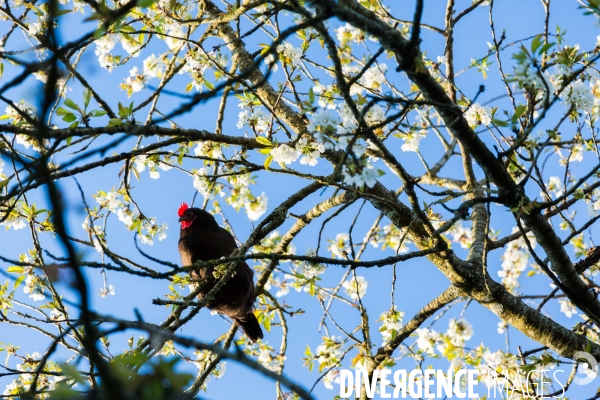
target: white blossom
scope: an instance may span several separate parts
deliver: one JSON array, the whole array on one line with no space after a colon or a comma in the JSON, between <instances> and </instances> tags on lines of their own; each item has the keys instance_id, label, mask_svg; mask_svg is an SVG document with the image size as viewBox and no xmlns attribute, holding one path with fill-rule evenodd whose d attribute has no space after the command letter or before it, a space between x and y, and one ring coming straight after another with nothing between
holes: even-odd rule
<instances>
[{"instance_id":1,"label":"white blossom","mask_svg":"<svg viewBox=\"0 0 600 400\"><path fill-rule=\"evenodd\" d=\"M509 290L513 290L519 286L518 279L523 271L526 269L529 256L527 250L527 246L523 238L519 238L518 240L513 241L508 244L502 257L503 261L501 265L502 269L498 272L498 276L502 278L502 282ZM536 248L536 240L530 232L527 236L532 248ZM512 233L516 233L519 228L513 227Z\"/></svg>"},{"instance_id":2,"label":"white blossom","mask_svg":"<svg viewBox=\"0 0 600 400\"><path fill-rule=\"evenodd\" d=\"M436 342L440 340L441 336L438 332L427 328L422 328L416 330L418 337L416 342L417 346L420 350L428 355L435 355L435 346Z\"/></svg>"},{"instance_id":3,"label":"white blossom","mask_svg":"<svg viewBox=\"0 0 600 400\"><path fill-rule=\"evenodd\" d=\"M209 181L201 175L205 168L202 168L196 172L193 177L193 184L194 188L206 198L210 199L214 197L214 195L210 189Z\"/></svg>"},{"instance_id":4,"label":"white blossom","mask_svg":"<svg viewBox=\"0 0 600 400\"><path fill-rule=\"evenodd\" d=\"M307 279L311 279L315 277L324 273L326 268L324 264L318 264L306 262L302 263L303 274ZM307 248L305 255L308 257L316 257L316 249L312 248Z\"/></svg>"},{"instance_id":5,"label":"white blossom","mask_svg":"<svg viewBox=\"0 0 600 400\"><path fill-rule=\"evenodd\" d=\"M577 315L577 309L568 299L562 298L558 300L560 306L560 310L567 318L571 318L573 315Z\"/></svg>"},{"instance_id":6,"label":"white blossom","mask_svg":"<svg viewBox=\"0 0 600 400\"><path fill-rule=\"evenodd\" d=\"M43 22L41 21L35 21L37 22L30 23L28 26L28 33L32 36L34 36L41 32L43 27Z\"/></svg>"},{"instance_id":7,"label":"white blossom","mask_svg":"<svg viewBox=\"0 0 600 400\"><path fill-rule=\"evenodd\" d=\"M135 40L133 36L127 35L119 35L119 41L122 47L130 56L134 58L139 57L140 53L139 50L143 44Z\"/></svg>"},{"instance_id":8,"label":"white blossom","mask_svg":"<svg viewBox=\"0 0 600 400\"><path fill-rule=\"evenodd\" d=\"M277 357L271 355L271 350L266 347L262 347L259 351L258 360L264 367L272 371L276 372L279 368L280 364Z\"/></svg>"},{"instance_id":9,"label":"white blossom","mask_svg":"<svg viewBox=\"0 0 600 400\"><path fill-rule=\"evenodd\" d=\"M94 42L96 46L95 54L98 58L98 61L102 68L108 69L110 71L114 65L113 64L110 58L110 52L115 48L116 42L114 35L106 34Z\"/></svg>"},{"instance_id":10,"label":"white blossom","mask_svg":"<svg viewBox=\"0 0 600 400\"><path fill-rule=\"evenodd\" d=\"M382 321L382 326L379 330L382 336L384 343L389 342L394 335L398 333L402 326L403 316L404 318L405 313L397 310L394 304L393 308L388 311L382 313L380 317L380 321Z\"/></svg>"},{"instance_id":11,"label":"white blossom","mask_svg":"<svg viewBox=\"0 0 600 400\"><path fill-rule=\"evenodd\" d=\"M122 222L128 227L130 227L133 223L133 214L128 210L122 209L124 208L119 208L117 211L117 215L118 219Z\"/></svg>"},{"instance_id":12,"label":"white blossom","mask_svg":"<svg viewBox=\"0 0 600 400\"><path fill-rule=\"evenodd\" d=\"M149 56L143 61L143 72L144 76L148 79L155 78L162 78L166 68L166 66L162 58L157 58L154 53Z\"/></svg>"},{"instance_id":13,"label":"white blossom","mask_svg":"<svg viewBox=\"0 0 600 400\"><path fill-rule=\"evenodd\" d=\"M170 35L164 37L165 42L171 51L177 47L182 43L181 39L176 39L185 37L185 34L183 30L183 26L176 22L172 22L164 25L164 29L167 35Z\"/></svg>"},{"instance_id":14,"label":"white blossom","mask_svg":"<svg viewBox=\"0 0 600 400\"><path fill-rule=\"evenodd\" d=\"M404 143L401 147L402 152L403 151L408 151L417 152L419 147L420 142L425 136L417 132L412 132L403 136L404 142Z\"/></svg>"},{"instance_id":15,"label":"white blossom","mask_svg":"<svg viewBox=\"0 0 600 400\"><path fill-rule=\"evenodd\" d=\"M564 156L560 148L556 148L556 152L560 156L559 163L561 166L565 166L568 164L575 162L579 162L583 161L583 156L584 148L582 144L576 142L570 149L566 151L568 153L567 156Z\"/></svg>"},{"instance_id":16,"label":"white blossom","mask_svg":"<svg viewBox=\"0 0 600 400\"><path fill-rule=\"evenodd\" d=\"M259 108L255 108L251 110L244 110L239 113L237 126L240 130L243 126L247 125L254 128L258 133L264 133L268 132L270 125L269 120L269 116L263 109Z\"/></svg>"},{"instance_id":17,"label":"white blossom","mask_svg":"<svg viewBox=\"0 0 600 400\"><path fill-rule=\"evenodd\" d=\"M45 299L44 292L44 287L40 278L32 274L28 274L25 283L24 289L24 293L29 293L29 297L36 301L40 301Z\"/></svg>"},{"instance_id":18,"label":"white blossom","mask_svg":"<svg viewBox=\"0 0 600 400\"><path fill-rule=\"evenodd\" d=\"M20 112L26 114L30 117L34 118L37 111L37 108L30 103L25 100L20 100L16 105L16 109L12 106L8 106L5 108L5 112L9 119L13 120L13 123L18 122L26 120L17 110L17 108ZM22 135L16 135L17 143L24 144L27 148L31 145L28 140L20 140L20 138L28 138L28 136ZM29 143L27 145L24 143Z\"/></svg>"},{"instance_id":19,"label":"white blossom","mask_svg":"<svg viewBox=\"0 0 600 400\"><path fill-rule=\"evenodd\" d=\"M108 287L101 288L100 295L100 297L104 298L105 297L108 295L115 295L115 289L113 285L109 285Z\"/></svg>"},{"instance_id":20,"label":"white blossom","mask_svg":"<svg viewBox=\"0 0 600 400\"><path fill-rule=\"evenodd\" d=\"M362 168L360 172L353 174L349 170L346 165L342 169L342 173L345 184L349 186L356 186L362 189L365 185L371 189L377 182L378 171L371 165L367 165Z\"/></svg>"},{"instance_id":21,"label":"white blossom","mask_svg":"<svg viewBox=\"0 0 600 400\"><path fill-rule=\"evenodd\" d=\"M249 220L254 221L258 220L266 211L268 206L268 199L264 192L253 200L246 203L245 206L246 212Z\"/></svg>"},{"instance_id":22,"label":"white blossom","mask_svg":"<svg viewBox=\"0 0 600 400\"><path fill-rule=\"evenodd\" d=\"M298 66L300 62L302 55L302 50L298 48L293 47L291 44L286 42L277 46L277 50L282 56L280 57L283 62L288 63L294 67Z\"/></svg>"},{"instance_id":23,"label":"white blossom","mask_svg":"<svg viewBox=\"0 0 600 400\"><path fill-rule=\"evenodd\" d=\"M315 356L320 364L324 364L329 365L338 362L343 353L341 346L342 343L340 338L335 336L329 337L323 337L324 342L316 348L315 352Z\"/></svg>"},{"instance_id":24,"label":"white blossom","mask_svg":"<svg viewBox=\"0 0 600 400\"><path fill-rule=\"evenodd\" d=\"M473 335L473 330L471 325L467 321L463 319L457 320L453 318L449 322L449 327L446 333L452 344L456 345L460 345L471 338Z\"/></svg>"},{"instance_id":25,"label":"white blossom","mask_svg":"<svg viewBox=\"0 0 600 400\"><path fill-rule=\"evenodd\" d=\"M140 235L140 239L142 244L146 244L147 245L152 246L154 243L152 239L152 238L147 235Z\"/></svg>"},{"instance_id":26,"label":"white blossom","mask_svg":"<svg viewBox=\"0 0 600 400\"><path fill-rule=\"evenodd\" d=\"M461 247L466 249L471 247L471 245L473 242L473 234L471 229L463 227L461 222L457 222L452 228L450 232L453 234L452 241L456 243L459 243Z\"/></svg>"},{"instance_id":27,"label":"white blossom","mask_svg":"<svg viewBox=\"0 0 600 400\"><path fill-rule=\"evenodd\" d=\"M558 177L557 176L553 176L551 177L550 177L547 185L546 186L547 191L551 194L553 194L555 198L561 197L564 192L563 184L562 180Z\"/></svg>"},{"instance_id":28,"label":"white blossom","mask_svg":"<svg viewBox=\"0 0 600 400\"><path fill-rule=\"evenodd\" d=\"M497 331L499 334L503 334L506 330L508 327L508 323L505 321L499 321L497 327Z\"/></svg>"},{"instance_id":29,"label":"white blossom","mask_svg":"<svg viewBox=\"0 0 600 400\"><path fill-rule=\"evenodd\" d=\"M365 122L370 125L376 125L380 123L385 120L385 113L382 107L376 104L369 108L364 117L365 118Z\"/></svg>"},{"instance_id":30,"label":"white blossom","mask_svg":"<svg viewBox=\"0 0 600 400\"><path fill-rule=\"evenodd\" d=\"M291 147L286 144L281 144L271 150L270 154L275 162L282 164L290 164L296 161L300 155L300 153L295 147Z\"/></svg>"},{"instance_id":31,"label":"white blossom","mask_svg":"<svg viewBox=\"0 0 600 400\"><path fill-rule=\"evenodd\" d=\"M273 54L269 54L264 60L265 62L269 67L273 73L277 71L278 70L278 66L277 66L275 57Z\"/></svg>"},{"instance_id":32,"label":"white blossom","mask_svg":"<svg viewBox=\"0 0 600 400\"><path fill-rule=\"evenodd\" d=\"M325 375L322 380L323 384L326 388L330 390L334 390L334 385L335 383L338 389L339 387L339 370L335 369L330 369Z\"/></svg>"},{"instance_id":33,"label":"white blossom","mask_svg":"<svg viewBox=\"0 0 600 400\"><path fill-rule=\"evenodd\" d=\"M158 179L160 177L160 173L155 169L157 168L152 168L154 169L150 169L149 174L150 178L154 179Z\"/></svg>"},{"instance_id":34,"label":"white blossom","mask_svg":"<svg viewBox=\"0 0 600 400\"><path fill-rule=\"evenodd\" d=\"M590 87L580 80L578 80L573 82L561 92L560 97L567 108L573 107L578 110L586 112L590 112L594 105L595 100Z\"/></svg>"},{"instance_id":35,"label":"white blossom","mask_svg":"<svg viewBox=\"0 0 600 400\"><path fill-rule=\"evenodd\" d=\"M349 235L345 233L340 233L336 235L335 241L330 240L331 244L327 249L331 252L333 257L336 257L342 259L347 259L347 255L350 254L350 249L347 243L349 240Z\"/></svg>"},{"instance_id":36,"label":"white blossom","mask_svg":"<svg viewBox=\"0 0 600 400\"><path fill-rule=\"evenodd\" d=\"M491 118L492 108L483 106L477 103L473 103L467 110L464 115L468 123L471 127L475 127L480 124L482 124L485 126L489 126L491 122Z\"/></svg>"},{"instance_id":37,"label":"white blossom","mask_svg":"<svg viewBox=\"0 0 600 400\"><path fill-rule=\"evenodd\" d=\"M343 286L347 294L351 299L355 301L363 297L366 293L368 283L364 277L360 276L356 276L356 278L352 277L343 283Z\"/></svg>"},{"instance_id":38,"label":"white blossom","mask_svg":"<svg viewBox=\"0 0 600 400\"><path fill-rule=\"evenodd\" d=\"M359 81L367 88L375 90L381 90L382 86L385 81L385 76L384 74L387 70L387 65L383 63L378 65L375 65L368 69L360 79Z\"/></svg>"},{"instance_id":39,"label":"white blossom","mask_svg":"<svg viewBox=\"0 0 600 400\"><path fill-rule=\"evenodd\" d=\"M2 395L9 396L17 391L22 385L19 378L15 379L11 382L11 383L7 385Z\"/></svg>"},{"instance_id":40,"label":"white blossom","mask_svg":"<svg viewBox=\"0 0 600 400\"><path fill-rule=\"evenodd\" d=\"M121 87L126 90L130 93L135 93L140 91L144 88L145 84L145 79L146 79L144 75L140 74L139 70L137 65L130 70L130 76L126 78L125 83L122 84Z\"/></svg>"},{"instance_id":41,"label":"white blossom","mask_svg":"<svg viewBox=\"0 0 600 400\"><path fill-rule=\"evenodd\" d=\"M357 42L361 41L364 36L361 30L352 26L348 22L344 25L339 27L340 28L335 29L336 33L336 37L341 44L344 45L348 42Z\"/></svg>"},{"instance_id":42,"label":"white blossom","mask_svg":"<svg viewBox=\"0 0 600 400\"><path fill-rule=\"evenodd\" d=\"M27 225L27 221L22 216L23 210L18 204L9 215L8 218L4 222L0 223L0 226L4 226L8 229L9 228L16 230L24 229ZM4 217L1 213L0 218Z\"/></svg>"},{"instance_id":43,"label":"white blossom","mask_svg":"<svg viewBox=\"0 0 600 400\"><path fill-rule=\"evenodd\" d=\"M309 115L309 124L307 128L309 132L329 133L334 131L340 125L341 121L337 113L329 109L323 109Z\"/></svg>"}]
</instances>

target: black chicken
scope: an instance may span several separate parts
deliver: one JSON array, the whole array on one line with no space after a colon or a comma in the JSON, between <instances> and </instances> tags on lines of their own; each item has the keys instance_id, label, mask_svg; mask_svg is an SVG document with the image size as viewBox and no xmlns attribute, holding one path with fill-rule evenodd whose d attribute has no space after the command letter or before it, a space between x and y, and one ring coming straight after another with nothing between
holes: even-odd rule
<instances>
[{"instance_id":1,"label":"black chicken","mask_svg":"<svg viewBox=\"0 0 600 400\"><path fill-rule=\"evenodd\" d=\"M190 266L199 260L208 261L230 256L237 247L235 240L229 232L219 226L213 216L204 210L197 208L190 208L183 202L178 211L179 219L181 223L180 237L178 246L183 266ZM253 277L253 271L243 260L236 265L235 273L207 304L207 308L214 310L233 319L236 325L242 328L247 337L254 342L263 338L263 332L252 310L255 299ZM207 280L211 284L197 296L201 298L206 295L218 280L212 275L214 267L205 267L191 272L192 280Z\"/></svg>"}]
</instances>

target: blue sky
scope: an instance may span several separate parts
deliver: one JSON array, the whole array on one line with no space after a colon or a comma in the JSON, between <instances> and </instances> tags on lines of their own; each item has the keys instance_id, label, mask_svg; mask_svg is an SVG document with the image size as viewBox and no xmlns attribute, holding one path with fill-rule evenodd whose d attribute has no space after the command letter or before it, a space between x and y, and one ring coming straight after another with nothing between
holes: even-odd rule
<instances>
[{"instance_id":1,"label":"blue sky","mask_svg":"<svg viewBox=\"0 0 600 400\"><path fill-rule=\"evenodd\" d=\"M169 224L167 240L142 249L159 258L178 264L177 238L177 208L182 201L191 202L195 192L191 177L172 169L153 181L145 170L140 181L135 183L134 196L145 213ZM120 273L107 272L108 282L116 287L116 295L101 298L102 277L98 271L89 269L86 273L89 283L93 308L99 312L134 320L134 307L140 311L145 320L158 323L168 315L167 308L152 305L151 301L168 293L167 282L141 279ZM307 344L314 351L325 333L316 331L323 312L317 300L291 290L284 302L306 312L288 320L289 331L287 359L284 372L308 389L319 375L307 371L301 359ZM427 260L410 260L397 266L398 281L394 301L398 308L406 313L405 321L448 286L448 280ZM118 90L118 84L124 80L132 66L139 66L147 54L166 51L164 42L155 40L144 56L130 61L131 67L117 68L110 74L100 67L92 51L88 50L81 60L79 70L115 109L117 102L141 101L151 92L147 89L127 99L124 91ZM494 12L497 34L506 29L508 43L536 35L543 30L543 9L540 1L497 1ZM455 28L455 71L469 67L471 58L479 58L487 54L490 37L487 7L480 7ZM209 382L207 399L228 399L242 395L249 399L261 399L274 393L273 382L229 361L225 378ZM558 24L566 34L567 42L588 49L594 47L599 32L593 17L585 17L575 1L552 2L551 33ZM370 315L372 335L376 344L382 344L376 320L390 305L390 267L362 269L358 272L367 278L369 286L363 301ZM496 332L498 317L472 301L463 316L474 325L475 334L467 345L474 348L482 342L492 350L505 349L505 337ZM268 213L306 182L286 175L257 173L254 194L266 193L269 199ZM487 80L472 69L457 77L457 85L467 97L473 97L482 83L487 89L477 100L483 103L505 93L493 59ZM227 330L229 323L204 310L177 333L210 342ZM97 204L90 195L98 190L107 191L119 183L118 173L123 164L115 164L78 176L89 205ZM85 217L82 202L73 180L67 177L60 182L69 212L67 216L71 233L78 237L85 237L81 225ZM0 341L19 345L28 352L43 352L48 343L46 338L25 328L3 325ZM140 261L144 260L134 248L132 234L113 216L108 219L108 243L113 251ZM202 104L176 121L182 126L213 132L218 98ZM1 230L0 235L0 254L16 258L31 245L27 231ZM358 201L324 229L323 238L333 238L338 233L347 232L360 206ZM245 215L223 204L223 210L241 240L247 238L253 227ZM59 27L63 41L69 41L92 29L93 23L82 23L78 14ZM443 52L443 38L435 32L422 30L422 47L433 60ZM358 311L346 305L336 303L331 311L342 325L351 330L359 321ZM12 100L26 99L34 103L41 86L31 77L23 86L10 90ZM426 2L423 22L438 26L443 26L444 5L440 2ZM367 204L357 221L355 238L359 241L379 213ZM243 131L237 128L237 100L231 99L224 123L224 134L243 135ZM319 225L315 224L294 241L299 255L309 247L316 247L316 233ZM424 172L415 153L401 153L399 145L393 150L414 175ZM511 328L510 333L510 351L538 347L535 343ZM544 294L549 292L547 277L527 279L527 293ZM333 189L312 195L310 199L292 210L293 214L300 214L332 194ZM345 269L330 265L321 283L326 287L336 286ZM399 1L391 6L393 13L404 19L412 19L413 1ZM466 302L462 302L435 323L437 329L445 332L449 319L462 313ZM491 222L492 228L508 234L513 224L499 211ZM425 159L435 159L440 150L435 148L435 138L431 135L423 141ZM131 333L113 336L111 350L115 354L127 348L125 342ZM495 250L489 257L489 273L496 279L502 251ZM60 254L55 237L45 232L41 237L43 247L56 254ZM406 78L394 71L395 62L388 58L388 79L402 87ZM595 393L595 384L569 391L572 398L589 397ZM548 314L567 326L573 325L558 310L555 302L546 307ZM161 112L175 108L182 101L174 96L165 96L160 102ZM280 329L275 327L264 338L276 348L280 347ZM330 398L337 394L318 384L314 391L316 398ZM397 188L400 182L389 173L380 179L388 188ZM183 92L188 80L179 76L169 90ZM371 259L391 255L370 247L363 258ZM39 190L28 198L39 205L45 203L45 194ZM68 96L81 103L81 86L72 83L73 91ZM58 285L67 300L76 300L72 292L64 282ZM262 40L251 38L245 41L250 51L257 51ZM133 147L136 139L132 137L113 152L124 151ZM518 50L516 45L503 53L503 60L508 66L511 54ZM412 368L414 362L407 357L395 368ZM461 174L458 158L451 164L450 173ZM556 103L557 117L549 117L549 127L565 108ZM290 217L279 230L284 233L295 221ZM13 69L7 66L3 82L10 80ZM94 249L87 249L86 258L97 259ZM282 70L272 76L272 81L283 80ZM471 2L459 1L455 9L461 10ZM70 355L62 350L57 353L57 360ZM327 243L323 240L321 255L327 255ZM326 173L330 167L319 164L319 172ZM461 257L467 254L455 244L454 248ZM558 174L562 169L557 165L548 168ZM493 103L505 108L508 102L501 100ZM336 29L341 23L331 20L329 26ZM8 378L0 378L0 387L9 382ZM575 171L582 173L587 170L582 164ZM438 361L433 364L445 368L447 363ZM334 326L329 324L330 332L339 335ZM18 298L27 299L20 287ZM257 161L261 157L254 152L251 157ZM187 168L199 167L188 161ZM147 138L145 144L154 142L155 138ZM587 218L583 209L579 218Z\"/></svg>"}]
</instances>

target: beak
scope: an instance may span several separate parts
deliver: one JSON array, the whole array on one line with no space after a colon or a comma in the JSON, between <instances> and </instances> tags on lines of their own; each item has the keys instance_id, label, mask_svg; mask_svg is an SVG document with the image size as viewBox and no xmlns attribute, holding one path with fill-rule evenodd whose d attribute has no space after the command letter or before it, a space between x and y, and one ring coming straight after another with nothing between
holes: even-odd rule
<instances>
[{"instance_id":1,"label":"beak","mask_svg":"<svg viewBox=\"0 0 600 400\"><path fill-rule=\"evenodd\" d=\"M187 221L191 221L195 220L196 216L188 217L183 216L178 219L179 222Z\"/></svg>"}]
</instances>

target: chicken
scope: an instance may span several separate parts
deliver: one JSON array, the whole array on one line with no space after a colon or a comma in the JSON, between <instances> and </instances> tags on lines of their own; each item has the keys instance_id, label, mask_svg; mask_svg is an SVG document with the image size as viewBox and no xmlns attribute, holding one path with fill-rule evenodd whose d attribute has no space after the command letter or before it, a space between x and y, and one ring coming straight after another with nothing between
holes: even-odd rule
<instances>
[{"instance_id":1,"label":"chicken","mask_svg":"<svg viewBox=\"0 0 600 400\"><path fill-rule=\"evenodd\" d=\"M179 242L178 246L183 266L189 266L200 260L205 261L218 259L230 256L237 247L235 240L229 232L219 226L213 216L204 210L197 208L189 208L185 202L178 209L179 221L181 225ZM237 326L241 327L247 337L254 342L263 338L263 332L252 310L255 299L253 276L253 271L243 260L236 264L235 273L207 304L207 308L218 312L231 318ZM208 287L199 293L198 298L203 298L219 280L213 276L214 267L203 267L190 273L193 281L205 280L209 283Z\"/></svg>"}]
</instances>

